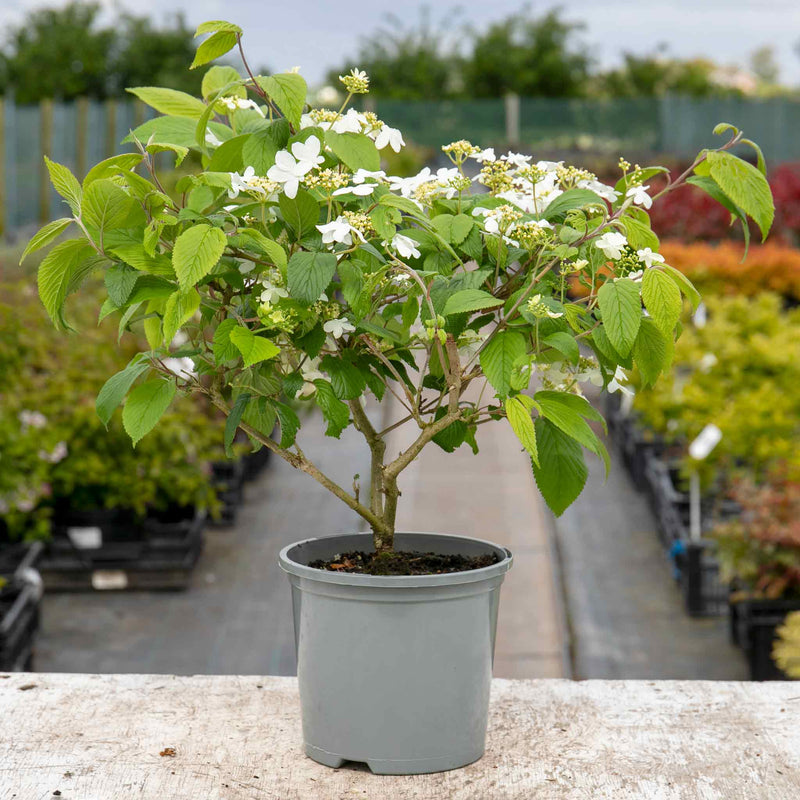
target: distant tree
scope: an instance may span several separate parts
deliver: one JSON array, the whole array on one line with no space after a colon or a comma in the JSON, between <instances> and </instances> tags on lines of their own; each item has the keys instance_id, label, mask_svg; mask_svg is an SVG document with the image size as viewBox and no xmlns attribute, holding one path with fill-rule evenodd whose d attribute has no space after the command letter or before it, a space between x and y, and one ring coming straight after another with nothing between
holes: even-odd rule
<instances>
[{"instance_id":1,"label":"distant tree","mask_svg":"<svg viewBox=\"0 0 800 800\"><path fill-rule=\"evenodd\" d=\"M597 81L602 93L615 97L657 97L671 93L699 97L730 93L730 89L726 89L717 82L714 75L716 68L713 62L703 59L682 60L667 57L663 46L656 55L638 56L629 52L623 53L623 64L620 68L601 74Z\"/></svg>"},{"instance_id":2,"label":"distant tree","mask_svg":"<svg viewBox=\"0 0 800 800\"><path fill-rule=\"evenodd\" d=\"M436 99L457 96L462 88L459 71L459 58L452 35L451 15L434 25L429 8L422 8L418 25L409 27L398 17L388 14L385 26L364 39L357 57L346 61L342 67L330 71L327 78L332 85L339 87L338 76L344 74L354 67L365 70L370 78L370 94L375 97L404 100Z\"/></svg>"},{"instance_id":3,"label":"distant tree","mask_svg":"<svg viewBox=\"0 0 800 800\"><path fill-rule=\"evenodd\" d=\"M30 12L22 24L8 29L0 56L3 90L13 89L18 103L33 103L45 97L56 97L70 99L84 95L92 95L101 98L107 96L109 87L108 66L115 38L113 31L109 29L97 30L96 21L101 8L99 4L74 2L60 9L41 9Z\"/></svg>"},{"instance_id":4,"label":"distant tree","mask_svg":"<svg viewBox=\"0 0 800 800\"><path fill-rule=\"evenodd\" d=\"M526 10L491 25L485 33L473 35L473 52L464 65L464 84L472 96L494 98L510 93L531 97L575 97L585 94L591 63L591 59L584 47L573 43L575 33L585 28L584 24L564 21L560 9L553 9L538 17L534 17Z\"/></svg>"},{"instance_id":5,"label":"distant tree","mask_svg":"<svg viewBox=\"0 0 800 800\"><path fill-rule=\"evenodd\" d=\"M750 69L761 83L769 86L778 84L780 69L776 59L775 48L769 44L755 49L750 56Z\"/></svg>"},{"instance_id":6,"label":"distant tree","mask_svg":"<svg viewBox=\"0 0 800 800\"><path fill-rule=\"evenodd\" d=\"M118 25L119 35L112 69L117 91L122 92L127 87L150 85L171 88L199 95L204 70L189 70L195 51L194 31L187 26L183 14L176 14L163 28L156 28L148 18L124 14Z\"/></svg>"}]
</instances>

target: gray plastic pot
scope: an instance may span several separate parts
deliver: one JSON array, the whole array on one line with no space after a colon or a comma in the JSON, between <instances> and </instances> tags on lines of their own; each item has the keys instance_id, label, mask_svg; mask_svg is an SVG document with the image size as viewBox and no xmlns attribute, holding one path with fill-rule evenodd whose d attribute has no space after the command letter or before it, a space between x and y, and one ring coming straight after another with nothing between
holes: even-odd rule
<instances>
[{"instance_id":1,"label":"gray plastic pot","mask_svg":"<svg viewBox=\"0 0 800 800\"><path fill-rule=\"evenodd\" d=\"M450 574L418 576L372 576L324 571L307 567L310 562L354 550L373 551L371 535L362 533L310 539L283 548L279 562L291 581L305 753L314 760L335 768L347 761L365 762L375 774L418 774L454 769L479 759L484 751L500 586L513 558L506 548L478 539L423 533L396 533L394 549L466 555L497 554L499 562L486 568Z\"/></svg>"}]
</instances>

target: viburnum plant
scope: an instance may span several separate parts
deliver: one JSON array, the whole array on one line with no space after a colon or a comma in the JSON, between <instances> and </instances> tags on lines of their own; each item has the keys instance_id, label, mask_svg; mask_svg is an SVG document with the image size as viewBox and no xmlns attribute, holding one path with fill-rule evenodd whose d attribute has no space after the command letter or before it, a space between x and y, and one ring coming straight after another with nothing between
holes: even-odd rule
<instances>
[{"instance_id":1,"label":"viburnum plant","mask_svg":"<svg viewBox=\"0 0 800 800\"><path fill-rule=\"evenodd\" d=\"M143 325L150 347L104 385L96 404L105 420L123 400L122 421L135 444L153 428L178 392L202 392L229 417L224 440L229 447L238 428L331 491L371 525L377 551L392 549L400 476L430 441L450 452L465 442L477 451L476 434L482 424L506 418L530 456L537 485L557 515L578 496L587 478L583 447L608 461L605 449L588 422L603 420L581 394L582 382L617 389L634 360L648 383L669 366L684 295L697 302L694 287L660 257L647 212L653 201L688 180L709 192L739 219L753 218L766 235L774 214L759 148L757 169L731 153L733 146L748 141L730 124L716 128L730 137L720 148L701 152L690 169L651 198L646 181L664 169L632 167L624 160L616 187L606 186L585 170L514 153L499 156L461 140L442 147L452 166L402 179L381 171L381 150L403 148L403 136L374 115L347 107L354 96L368 92L368 75L356 69L341 78L347 96L339 110L306 107L306 81L295 71L267 76L252 75L241 46L241 28L219 20L200 25L197 34L212 34L200 44L192 68L206 64L238 46L246 75L228 66L212 66L204 76L201 100L173 90L148 87L129 90L162 114L129 134L139 152L114 156L92 168L81 184L65 167L48 161L51 178L73 213L36 233L26 252L47 244L72 225L83 235L54 247L39 267L40 296L57 326L66 327L64 300L92 271L103 269L108 295L99 315L120 314L120 330ZM338 485L307 458L296 439L301 424L290 400L315 402L327 422L327 435L337 437L351 424L365 437L372 457L369 499ZM176 199L164 192L152 157L169 150L181 161L190 151L202 167L178 182ZM364 408L368 392L380 401L388 390L402 410L402 418L380 431ZM402 423L417 429L412 443L393 460L386 460L387 434ZM568 301L567 278L576 275L590 288L586 299ZM280 438L269 436L277 420ZM179 332L187 343L172 346Z\"/></svg>"}]
</instances>

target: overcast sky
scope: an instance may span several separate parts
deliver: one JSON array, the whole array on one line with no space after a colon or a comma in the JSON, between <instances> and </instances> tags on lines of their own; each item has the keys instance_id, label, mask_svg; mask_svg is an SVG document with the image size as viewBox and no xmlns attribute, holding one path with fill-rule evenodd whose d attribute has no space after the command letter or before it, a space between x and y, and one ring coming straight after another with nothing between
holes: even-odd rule
<instances>
[{"instance_id":1,"label":"overcast sky","mask_svg":"<svg viewBox=\"0 0 800 800\"><path fill-rule=\"evenodd\" d=\"M357 52L360 39L384 25L387 12L401 13L405 19L417 22L421 7L432 6L434 20L443 19L447 9L461 7L459 13L452 15L454 24L469 23L478 28L515 12L524 4L518 0L466 0L450 4L445 0L429 3L416 0L217 0L124 0L120 2L101 0L108 9L118 6L162 20L167 12L183 10L191 24L218 17L238 23L246 30L245 44L251 61L278 71L298 65L311 84L322 80L328 67ZM654 51L660 42L668 44L670 53L684 57L705 55L725 64L747 65L751 51L766 44L774 46L784 82L794 85L800 84L800 57L794 48L800 39L800 0L564 0L565 18L586 23L581 39L603 67L616 64L623 49L642 54ZM20 21L29 8L64 4L58 0L0 0L0 26ZM558 3L529 2L534 11L543 11Z\"/></svg>"}]
</instances>

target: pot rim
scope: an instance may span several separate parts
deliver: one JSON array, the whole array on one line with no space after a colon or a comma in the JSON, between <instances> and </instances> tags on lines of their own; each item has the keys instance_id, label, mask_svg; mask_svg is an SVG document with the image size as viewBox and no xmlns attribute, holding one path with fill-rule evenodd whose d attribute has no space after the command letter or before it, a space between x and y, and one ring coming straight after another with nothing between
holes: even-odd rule
<instances>
[{"instance_id":1,"label":"pot rim","mask_svg":"<svg viewBox=\"0 0 800 800\"><path fill-rule=\"evenodd\" d=\"M289 544L280 551L279 558L280 567L288 574L313 581L324 583L355 586L393 588L430 587L478 582L503 576L512 565L513 557L510 549L487 540L451 534L441 534L422 531L397 531L396 535L431 537L476 543L496 552L500 559L496 564L472 570L442 574L422 575L381 576L333 572L310 567L293 560L289 555L291 550L309 543L356 536L372 537L372 532L362 532L346 533L317 537L312 537Z\"/></svg>"}]
</instances>

